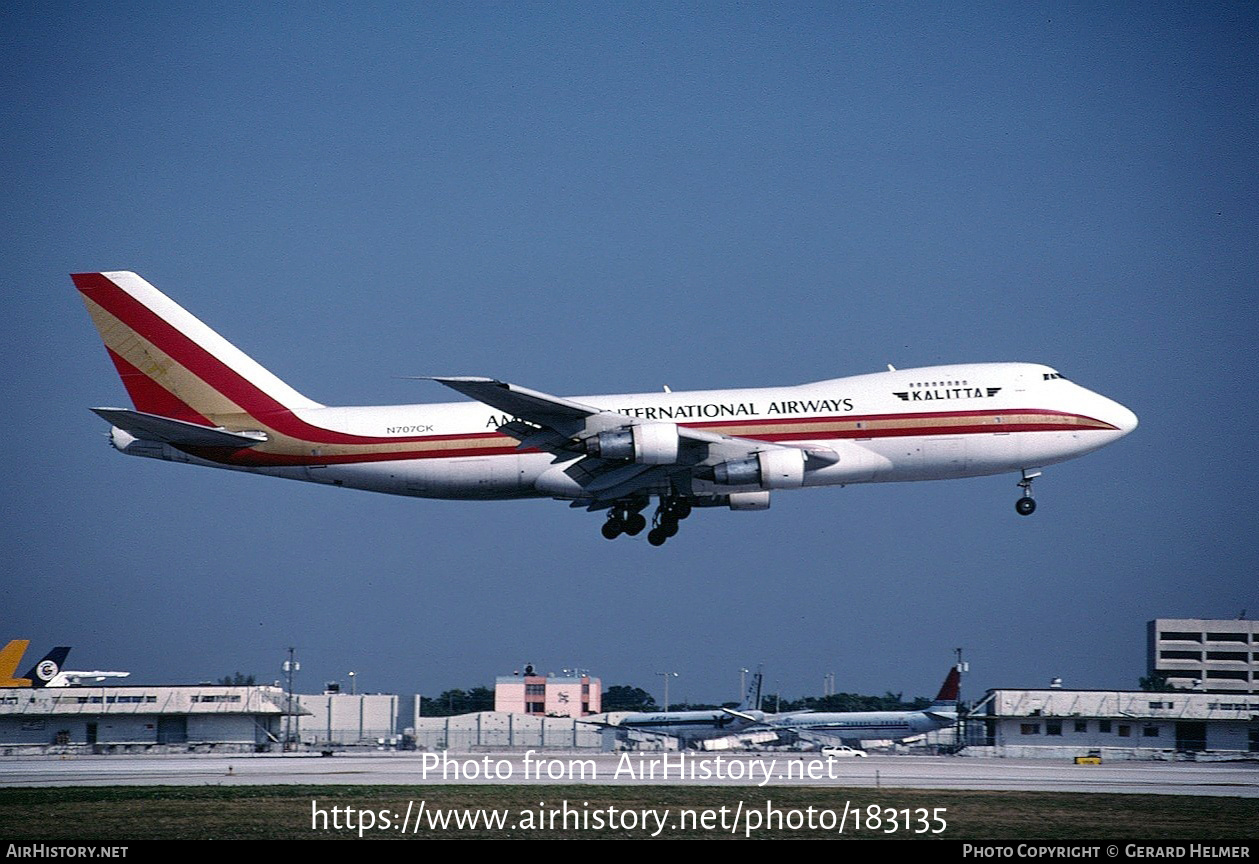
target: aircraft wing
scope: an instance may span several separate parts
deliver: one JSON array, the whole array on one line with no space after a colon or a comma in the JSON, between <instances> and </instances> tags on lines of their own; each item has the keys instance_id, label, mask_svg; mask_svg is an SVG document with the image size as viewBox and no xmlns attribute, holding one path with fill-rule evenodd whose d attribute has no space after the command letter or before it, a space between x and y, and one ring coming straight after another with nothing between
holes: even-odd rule
<instances>
[{"instance_id":1,"label":"aircraft wing","mask_svg":"<svg viewBox=\"0 0 1259 864\"><path fill-rule=\"evenodd\" d=\"M536 448L555 455L555 462L574 461L564 471L583 488L592 502L608 502L630 497L657 486L680 474L712 480L712 466L749 458L768 451L788 451L802 454L801 460L831 465L839 457L828 448L791 446L721 434L670 423L648 421L489 378L473 377L432 377L436 381L510 415L515 419L497 428L520 441L519 449ZM640 444L631 427L650 427L656 431L646 438L658 440L660 444L642 459L628 457L608 458L601 453L602 433L630 433L636 453ZM675 433L660 433L661 426L676 429L676 442L664 440Z\"/></svg>"},{"instance_id":2,"label":"aircraft wing","mask_svg":"<svg viewBox=\"0 0 1259 864\"><path fill-rule=\"evenodd\" d=\"M582 718L578 718L577 722L597 727L601 729L616 729L620 728L618 724L612 723L605 720L594 720L584 717Z\"/></svg>"},{"instance_id":3,"label":"aircraft wing","mask_svg":"<svg viewBox=\"0 0 1259 864\"><path fill-rule=\"evenodd\" d=\"M562 430L583 428L588 417L602 413L600 409L490 378L474 377L434 377L433 379L463 394L514 416L524 418L535 424Z\"/></svg>"}]
</instances>

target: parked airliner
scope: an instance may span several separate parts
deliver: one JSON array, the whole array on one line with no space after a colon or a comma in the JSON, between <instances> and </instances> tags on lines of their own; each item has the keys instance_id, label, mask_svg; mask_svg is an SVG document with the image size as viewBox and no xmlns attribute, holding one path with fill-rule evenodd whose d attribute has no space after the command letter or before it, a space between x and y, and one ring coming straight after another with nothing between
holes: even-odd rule
<instances>
[{"instance_id":1,"label":"parked airliner","mask_svg":"<svg viewBox=\"0 0 1259 864\"><path fill-rule=\"evenodd\" d=\"M762 676L758 671L752 678L742 703L735 708L723 708L703 710L641 712L626 713L614 722L582 717L582 721L614 730L620 740L640 740L645 737L674 737L682 747L697 746L699 742L736 735L765 722L766 716L759 708Z\"/></svg>"},{"instance_id":2,"label":"parked airliner","mask_svg":"<svg viewBox=\"0 0 1259 864\"><path fill-rule=\"evenodd\" d=\"M447 499L552 498L607 515L603 536L636 535L648 526L643 511L656 499L648 541L661 546L695 507L726 506L733 510L766 510L773 490L856 483L931 480L1020 472L1018 513L1033 513L1032 481L1043 467L1083 455L1121 438L1138 426L1133 411L1068 380L1052 367L1028 363L981 363L902 369L774 388L557 397L484 376L431 378L476 401L375 407L327 407L296 392L133 272L76 273L73 277L135 408L92 408L111 425L111 444L122 453L394 494Z\"/></svg>"},{"instance_id":3,"label":"parked airliner","mask_svg":"<svg viewBox=\"0 0 1259 864\"><path fill-rule=\"evenodd\" d=\"M960 673L956 666L951 669L935 699L929 707L915 711L829 712L805 712L764 718L764 725L787 739L813 735L840 739L845 744L859 748L862 741L886 739L896 741L955 725L958 718L957 700L959 695Z\"/></svg>"}]
</instances>

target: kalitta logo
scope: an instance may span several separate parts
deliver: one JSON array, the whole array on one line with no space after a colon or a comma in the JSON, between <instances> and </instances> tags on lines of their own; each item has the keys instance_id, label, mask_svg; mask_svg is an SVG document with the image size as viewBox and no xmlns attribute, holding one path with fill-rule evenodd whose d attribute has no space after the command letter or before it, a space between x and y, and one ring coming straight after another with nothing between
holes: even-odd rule
<instances>
[{"instance_id":1,"label":"kalitta logo","mask_svg":"<svg viewBox=\"0 0 1259 864\"><path fill-rule=\"evenodd\" d=\"M999 393L1002 388L998 387L979 388L971 387L959 387L957 388L942 388L896 392L892 394L904 401L925 401L978 398L990 398Z\"/></svg>"}]
</instances>

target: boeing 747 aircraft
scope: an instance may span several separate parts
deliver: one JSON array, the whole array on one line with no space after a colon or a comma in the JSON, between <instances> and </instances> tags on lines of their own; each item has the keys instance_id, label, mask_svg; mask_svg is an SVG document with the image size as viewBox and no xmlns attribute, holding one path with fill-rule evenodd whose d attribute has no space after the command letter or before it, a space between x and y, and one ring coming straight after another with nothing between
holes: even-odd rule
<instances>
[{"instance_id":1,"label":"boeing 747 aircraft","mask_svg":"<svg viewBox=\"0 0 1259 864\"><path fill-rule=\"evenodd\" d=\"M127 454L401 495L451 499L551 498L607 515L603 536L636 535L648 527L644 511L656 500L648 541L659 547L697 506L759 511L768 508L772 491L854 483L930 480L1019 472L1017 512L1028 516L1036 507L1031 485L1042 467L1078 457L1120 439L1138 426L1135 414L1118 403L1073 383L1051 367L1028 363L982 363L903 369L773 388L559 397L486 377L432 377L475 402L330 408L296 392L133 272L74 274L73 278L135 408L92 408L111 425L112 446Z\"/></svg>"}]
</instances>

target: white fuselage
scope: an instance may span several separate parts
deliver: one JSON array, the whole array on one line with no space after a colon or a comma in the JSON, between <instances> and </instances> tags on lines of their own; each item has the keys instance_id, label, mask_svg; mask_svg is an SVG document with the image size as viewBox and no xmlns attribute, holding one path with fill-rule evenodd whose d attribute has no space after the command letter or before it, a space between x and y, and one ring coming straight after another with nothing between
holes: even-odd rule
<instances>
[{"instance_id":1,"label":"white fuselage","mask_svg":"<svg viewBox=\"0 0 1259 864\"><path fill-rule=\"evenodd\" d=\"M643 712L626 714L610 727L621 733L637 733L648 736L665 736L675 738L684 744L738 734L758 724L766 716L760 711L745 712L743 717L718 709L706 710L663 712Z\"/></svg>"},{"instance_id":2,"label":"white fuselage","mask_svg":"<svg viewBox=\"0 0 1259 864\"><path fill-rule=\"evenodd\" d=\"M800 486L927 480L986 475L1044 466L1080 456L1119 439L1136 427L1136 416L1122 405L1063 378L1050 367L1024 363L984 363L897 370L774 388L584 396L573 400L649 422L667 422L720 434L807 448L815 445L833 451L839 459L807 471ZM124 452L394 494L449 499L583 498L583 489L549 453L518 449L517 442L496 430L513 418L478 402L389 406L293 408L292 416L306 428L329 432L333 444L284 453L256 464L207 460L165 444L138 440L116 428L113 443ZM684 493L700 496L740 491L697 478Z\"/></svg>"},{"instance_id":3,"label":"white fuselage","mask_svg":"<svg viewBox=\"0 0 1259 864\"><path fill-rule=\"evenodd\" d=\"M869 740L899 740L956 725L956 708L938 711L887 711L867 712L811 713L770 718L768 722L779 732L810 733L857 742Z\"/></svg>"}]
</instances>

